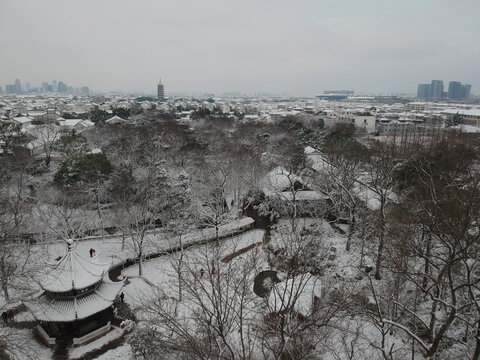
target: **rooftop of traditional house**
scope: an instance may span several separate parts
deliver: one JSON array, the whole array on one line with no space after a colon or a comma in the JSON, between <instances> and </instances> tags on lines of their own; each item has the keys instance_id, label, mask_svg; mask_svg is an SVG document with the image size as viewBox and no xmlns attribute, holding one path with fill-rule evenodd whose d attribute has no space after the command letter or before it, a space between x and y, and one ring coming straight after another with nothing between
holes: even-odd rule
<instances>
[{"instance_id":1,"label":"rooftop of traditional house","mask_svg":"<svg viewBox=\"0 0 480 360\"><path fill-rule=\"evenodd\" d=\"M61 297L55 298L45 292L35 299L27 304L37 320L53 322L68 322L86 318L102 311L111 306L124 284L124 281L114 282L110 281L106 276L94 291L89 291L84 294L68 297Z\"/></svg>"},{"instance_id":2,"label":"rooftop of traditional house","mask_svg":"<svg viewBox=\"0 0 480 360\"><path fill-rule=\"evenodd\" d=\"M69 322L85 318L98 313L110 307L124 285L124 281L112 282L107 275L112 261L102 262L98 256L89 259L83 257L76 252L73 240L69 239L67 243L67 253L54 264L47 264L48 268L45 274L40 281L43 291L27 304L37 320L51 322Z\"/></svg>"},{"instance_id":3,"label":"rooftop of traditional house","mask_svg":"<svg viewBox=\"0 0 480 360\"><path fill-rule=\"evenodd\" d=\"M103 275L107 273L112 262L101 262L100 257L94 257L90 259L84 258L75 250L75 246L73 240L69 239L67 242L67 253L57 262L53 264L49 264L45 274L40 280L40 284L43 289L49 292L60 293L85 289L97 283L102 280Z\"/></svg>"}]
</instances>

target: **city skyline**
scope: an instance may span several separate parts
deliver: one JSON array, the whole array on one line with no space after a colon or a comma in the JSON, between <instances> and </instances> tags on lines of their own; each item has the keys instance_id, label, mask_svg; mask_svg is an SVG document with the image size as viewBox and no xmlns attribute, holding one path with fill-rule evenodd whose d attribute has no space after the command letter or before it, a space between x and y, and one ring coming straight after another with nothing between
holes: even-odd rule
<instances>
[{"instance_id":1,"label":"city skyline","mask_svg":"<svg viewBox=\"0 0 480 360\"><path fill-rule=\"evenodd\" d=\"M52 80L52 84L48 81L43 81L37 85L35 84L33 85L28 81L23 82L20 78L16 78L15 81L10 84L4 84L4 89L0 83L0 93L4 92L8 94L41 93L49 92L50 93L66 93L73 94L88 95L90 91L89 87L84 85L74 87L66 83L61 80Z\"/></svg>"},{"instance_id":2,"label":"city skyline","mask_svg":"<svg viewBox=\"0 0 480 360\"><path fill-rule=\"evenodd\" d=\"M480 79L476 66L480 57L480 46L476 40L480 27L475 15L480 11L480 3L473 1L460 2L437 1L390 3L366 2L303 1L296 5L284 1L258 3L253 1L225 3L215 0L206 5L191 1L161 4L153 1L134 3L105 0L100 3L91 1L71 4L47 0L41 3L5 1L0 4L0 46L8 50L0 59L0 65L5 70L0 76L1 85L10 84L17 78L26 79L33 84L49 79L62 78L68 84L86 84L94 90L155 93L157 77L160 73L170 92L252 93L265 92L298 96L312 96L326 89L352 88L358 93L416 93L416 85L424 79L443 79L471 84L473 94ZM22 13L21 22L11 14ZM118 27L119 22L128 23L126 27Z\"/></svg>"}]
</instances>

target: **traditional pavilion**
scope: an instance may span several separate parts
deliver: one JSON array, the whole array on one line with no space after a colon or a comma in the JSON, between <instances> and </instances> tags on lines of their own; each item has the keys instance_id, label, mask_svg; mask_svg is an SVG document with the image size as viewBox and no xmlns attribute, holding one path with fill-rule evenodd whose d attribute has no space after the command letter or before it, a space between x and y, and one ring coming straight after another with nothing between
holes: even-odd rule
<instances>
[{"instance_id":1,"label":"traditional pavilion","mask_svg":"<svg viewBox=\"0 0 480 360\"><path fill-rule=\"evenodd\" d=\"M34 316L40 323L37 329L44 340L59 338L85 338L91 333L97 335L102 333L101 327L106 333L110 327L110 322L113 318L113 303L123 287L124 281L113 282L107 277L112 261L102 262L101 257L84 258L75 250L73 240L69 239L67 243L67 254L53 264L49 263L45 275L41 276L40 284L43 290L34 301L27 304Z\"/></svg>"}]
</instances>

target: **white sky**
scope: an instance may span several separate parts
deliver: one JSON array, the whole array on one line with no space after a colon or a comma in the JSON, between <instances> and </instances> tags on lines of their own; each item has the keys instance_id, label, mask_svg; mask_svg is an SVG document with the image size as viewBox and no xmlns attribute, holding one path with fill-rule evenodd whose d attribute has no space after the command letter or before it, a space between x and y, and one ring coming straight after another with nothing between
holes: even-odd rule
<instances>
[{"instance_id":1,"label":"white sky","mask_svg":"<svg viewBox=\"0 0 480 360\"><path fill-rule=\"evenodd\" d=\"M160 76L167 92L211 92L219 94L226 91L286 93L290 95L312 95L328 89L352 89L361 93L415 93L417 84L440 78L448 88L448 81L455 80L472 84L472 92L479 88L480 80L480 0L288 0L81 0L0 0L0 86L11 83L16 79L36 85L43 81L61 80L74 87L86 85L95 90L113 90L154 92Z\"/></svg>"}]
</instances>

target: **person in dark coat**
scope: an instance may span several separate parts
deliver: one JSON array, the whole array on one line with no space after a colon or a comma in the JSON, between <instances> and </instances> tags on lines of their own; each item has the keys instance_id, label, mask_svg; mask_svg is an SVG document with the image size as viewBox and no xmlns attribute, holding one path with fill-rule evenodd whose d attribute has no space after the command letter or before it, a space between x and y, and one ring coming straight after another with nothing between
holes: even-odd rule
<instances>
[{"instance_id":1,"label":"person in dark coat","mask_svg":"<svg viewBox=\"0 0 480 360\"><path fill-rule=\"evenodd\" d=\"M120 299L123 304L124 302L124 300L125 296L123 292L120 294Z\"/></svg>"},{"instance_id":2,"label":"person in dark coat","mask_svg":"<svg viewBox=\"0 0 480 360\"><path fill-rule=\"evenodd\" d=\"M203 268L202 267L200 271L200 275L203 279L204 273L205 272Z\"/></svg>"},{"instance_id":3,"label":"person in dark coat","mask_svg":"<svg viewBox=\"0 0 480 360\"><path fill-rule=\"evenodd\" d=\"M91 258L93 255L93 250L94 252L93 248L90 248L89 253Z\"/></svg>"},{"instance_id":4,"label":"person in dark coat","mask_svg":"<svg viewBox=\"0 0 480 360\"><path fill-rule=\"evenodd\" d=\"M2 318L5 324L6 323L8 322L8 316L6 312L4 310L2 313Z\"/></svg>"}]
</instances>

